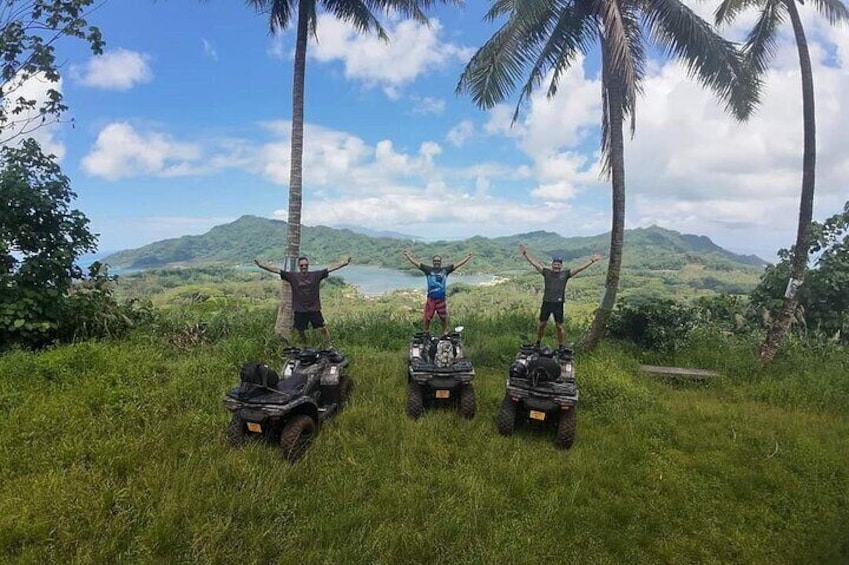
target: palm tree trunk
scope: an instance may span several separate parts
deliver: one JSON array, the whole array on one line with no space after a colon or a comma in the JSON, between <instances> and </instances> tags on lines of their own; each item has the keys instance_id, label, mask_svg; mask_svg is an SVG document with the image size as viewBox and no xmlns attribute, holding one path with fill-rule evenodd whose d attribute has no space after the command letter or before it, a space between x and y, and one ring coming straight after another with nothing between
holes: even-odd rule
<instances>
[{"instance_id":1,"label":"palm tree trunk","mask_svg":"<svg viewBox=\"0 0 849 565\"><path fill-rule=\"evenodd\" d=\"M802 88L804 136L802 185L796 241L794 246L790 274L791 280L796 284L789 284L782 311L772 324L765 341L760 348L759 358L762 365L766 365L771 361L787 334L797 308L797 301L795 289L803 283L808 259L815 185L816 143L815 103L814 98L813 78L809 52L805 34L794 0L785 0L794 31L799 58Z\"/></svg>"},{"instance_id":2,"label":"palm tree trunk","mask_svg":"<svg viewBox=\"0 0 849 565\"><path fill-rule=\"evenodd\" d=\"M610 143L609 152L612 193L612 221L609 258L604 295L596 312L590 329L579 345L579 350L586 351L594 349L603 337L607 321L616 301L620 276L624 238L625 192L624 143L623 133L624 113L623 114L624 89L619 76L612 76L608 69L603 69L603 88L607 97ZM605 67L605 56L602 63Z\"/></svg>"},{"instance_id":3,"label":"palm tree trunk","mask_svg":"<svg viewBox=\"0 0 849 565\"><path fill-rule=\"evenodd\" d=\"M292 268L300 252L302 195L302 168L304 117L304 101L308 23L307 0L300 0L298 15L292 98L293 103L292 116L291 146L287 234L286 263L285 268ZM291 288L287 282L281 281L280 300L275 328L275 332L287 339L290 337L293 319Z\"/></svg>"}]
</instances>

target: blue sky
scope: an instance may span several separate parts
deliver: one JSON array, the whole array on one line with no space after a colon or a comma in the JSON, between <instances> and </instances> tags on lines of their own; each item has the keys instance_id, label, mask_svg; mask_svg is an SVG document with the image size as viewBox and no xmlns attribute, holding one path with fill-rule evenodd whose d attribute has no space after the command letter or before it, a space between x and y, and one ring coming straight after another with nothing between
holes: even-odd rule
<instances>
[{"instance_id":1,"label":"blue sky","mask_svg":"<svg viewBox=\"0 0 849 565\"><path fill-rule=\"evenodd\" d=\"M307 62L303 222L308 225L358 225L434 239L508 235L542 229L568 236L597 234L610 230L610 189L598 173L600 94L597 59L592 53L564 77L555 100L536 94L511 127L515 100L486 112L453 91L466 61L496 28L482 19L489 3L471 0L464 6L434 10L429 28L393 16L384 20L392 42L361 35L323 15ZM87 215L104 251L132 248L161 239L199 233L247 214L286 219L288 202L289 140L294 30L270 37L266 18L236 0L106 1L89 16L101 28L107 44L103 57L93 58L83 45L67 41L57 48L64 69L61 87L75 125L55 125L38 131L39 140L58 156L78 195L75 205ZM783 34L760 111L748 124L737 124L672 61L653 60L638 107L636 136L626 144L627 228L656 225L709 237L728 249L772 259L777 248L789 246L795 238L801 161L801 105L796 53L788 24ZM837 212L847 198L849 120L842 103L849 98L849 30L831 28L803 6L814 62L818 125L818 176L815 218L821 220ZM749 14L723 34L738 39L754 20ZM710 2L692 6L708 18L714 7Z\"/></svg>"}]
</instances>

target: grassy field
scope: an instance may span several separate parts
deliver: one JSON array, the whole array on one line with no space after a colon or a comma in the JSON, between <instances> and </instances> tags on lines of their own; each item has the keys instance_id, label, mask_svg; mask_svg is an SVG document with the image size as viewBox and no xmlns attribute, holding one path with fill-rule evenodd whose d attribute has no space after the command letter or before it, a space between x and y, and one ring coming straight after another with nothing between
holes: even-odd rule
<instances>
[{"instance_id":1,"label":"grassy field","mask_svg":"<svg viewBox=\"0 0 849 565\"><path fill-rule=\"evenodd\" d=\"M229 416L220 402L246 360L273 360L279 347L271 333L272 309L209 300L191 312L178 312L122 342L84 343L36 353L11 353L0 359L0 563L726 563L848 563L849 555L849 374L845 353L794 346L767 371L756 368L749 342L704 335L672 359L646 358L625 345L609 344L578 359L579 405L578 440L569 452L555 449L552 432L525 428L509 439L497 436L494 420L503 393L506 369L522 335L533 328L533 294L506 305L497 291L460 292L451 299L456 321L465 324L467 352L477 367L478 415L470 422L449 411L433 411L415 423L404 416L405 345L417 322L418 298L401 296L351 305L344 289L330 289L325 306L337 346L349 355L356 387L350 408L323 426L307 456L294 467L282 462L274 445L257 443L235 450L223 440ZM662 382L639 373L639 363L648 360L718 369L722 377L701 385Z\"/></svg>"}]
</instances>

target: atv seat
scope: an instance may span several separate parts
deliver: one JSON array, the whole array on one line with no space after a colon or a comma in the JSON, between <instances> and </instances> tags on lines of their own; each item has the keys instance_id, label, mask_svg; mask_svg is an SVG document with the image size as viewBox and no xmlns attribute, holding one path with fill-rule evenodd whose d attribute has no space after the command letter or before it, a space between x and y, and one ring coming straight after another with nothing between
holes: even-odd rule
<instances>
[{"instance_id":1,"label":"atv seat","mask_svg":"<svg viewBox=\"0 0 849 565\"><path fill-rule=\"evenodd\" d=\"M309 376L308 374L300 372L280 381L277 385L277 389L282 392L293 393L298 393L303 389L309 380Z\"/></svg>"},{"instance_id":2,"label":"atv seat","mask_svg":"<svg viewBox=\"0 0 849 565\"><path fill-rule=\"evenodd\" d=\"M533 382L545 382L556 381L560 375L560 364L550 357L543 357L541 356L534 359L529 362L527 372Z\"/></svg>"}]
</instances>

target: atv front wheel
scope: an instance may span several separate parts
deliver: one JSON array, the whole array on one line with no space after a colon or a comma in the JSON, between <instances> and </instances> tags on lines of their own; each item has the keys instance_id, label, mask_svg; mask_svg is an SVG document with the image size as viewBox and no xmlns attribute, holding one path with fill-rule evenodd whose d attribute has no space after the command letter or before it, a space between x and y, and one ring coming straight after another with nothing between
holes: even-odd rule
<instances>
[{"instance_id":1,"label":"atv front wheel","mask_svg":"<svg viewBox=\"0 0 849 565\"><path fill-rule=\"evenodd\" d=\"M294 417L285 425L281 433L280 441L280 445L282 452L282 457L290 463L295 463L305 452L314 438L316 427L315 421L311 417L302 414Z\"/></svg>"},{"instance_id":2,"label":"atv front wheel","mask_svg":"<svg viewBox=\"0 0 849 565\"><path fill-rule=\"evenodd\" d=\"M248 438L245 421L236 414L233 414L226 432L227 442L234 446L239 446L244 445Z\"/></svg>"},{"instance_id":3,"label":"atv front wheel","mask_svg":"<svg viewBox=\"0 0 849 565\"><path fill-rule=\"evenodd\" d=\"M421 388L416 382L409 382L407 387L406 410L408 416L413 419L417 419L423 415L424 411L423 397Z\"/></svg>"},{"instance_id":4,"label":"atv front wheel","mask_svg":"<svg viewBox=\"0 0 849 565\"><path fill-rule=\"evenodd\" d=\"M577 422L576 405L561 413L557 430L556 443L559 448L564 449L569 449L573 444L575 439Z\"/></svg>"},{"instance_id":5,"label":"atv front wheel","mask_svg":"<svg viewBox=\"0 0 849 565\"><path fill-rule=\"evenodd\" d=\"M474 388L472 384L463 385L460 391L459 402L459 412L462 417L468 419L473 419L476 412L476 397Z\"/></svg>"},{"instance_id":6,"label":"atv front wheel","mask_svg":"<svg viewBox=\"0 0 849 565\"><path fill-rule=\"evenodd\" d=\"M516 415L516 408L515 404L509 396L505 396L502 402L500 410L497 419L497 428L500 435L507 436L512 435L515 429Z\"/></svg>"},{"instance_id":7,"label":"atv front wheel","mask_svg":"<svg viewBox=\"0 0 849 565\"><path fill-rule=\"evenodd\" d=\"M340 380L340 396L339 394L340 402L340 406L343 408L347 406L350 400L351 393L354 387L354 384L350 377L346 376L342 376Z\"/></svg>"}]
</instances>

